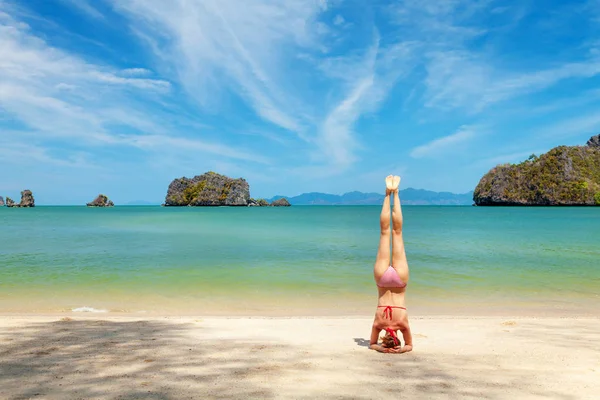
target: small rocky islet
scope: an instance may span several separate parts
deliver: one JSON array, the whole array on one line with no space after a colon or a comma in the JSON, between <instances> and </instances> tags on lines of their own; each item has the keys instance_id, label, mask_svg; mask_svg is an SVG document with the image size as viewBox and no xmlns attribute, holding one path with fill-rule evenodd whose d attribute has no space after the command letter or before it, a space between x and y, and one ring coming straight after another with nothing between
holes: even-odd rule
<instances>
[{"instance_id":1,"label":"small rocky islet","mask_svg":"<svg viewBox=\"0 0 600 400\"><path fill-rule=\"evenodd\" d=\"M0 207L5 205L10 208L28 208L35 207L35 201L31 190L23 190L21 193L21 199L19 203L16 203L14 200L7 196L5 201L0 195Z\"/></svg>"},{"instance_id":2,"label":"small rocky islet","mask_svg":"<svg viewBox=\"0 0 600 400\"><path fill-rule=\"evenodd\" d=\"M114 204L107 196L103 194L99 194L92 202L86 203L87 208L88 207L112 207L115 205Z\"/></svg>"},{"instance_id":3,"label":"small rocky islet","mask_svg":"<svg viewBox=\"0 0 600 400\"><path fill-rule=\"evenodd\" d=\"M169 186L164 206L235 206L262 207L266 206L287 207L291 205L286 198L280 198L270 203L264 199L251 199L249 185L244 178L234 179L211 171L191 178L184 177L173 180ZM9 197L4 198L0 196L0 206L6 206L10 208L26 208L35 206L33 194L30 190L23 190L21 194L21 201L17 203ZM114 207L114 203L105 194L99 194L93 201L86 203L86 207Z\"/></svg>"},{"instance_id":4,"label":"small rocky islet","mask_svg":"<svg viewBox=\"0 0 600 400\"><path fill-rule=\"evenodd\" d=\"M589 139L585 146L558 146L539 156L531 155L528 160L518 164L507 164L496 166L483 176L474 191L473 200L476 206L600 206L600 134Z\"/></svg>"},{"instance_id":5,"label":"small rocky islet","mask_svg":"<svg viewBox=\"0 0 600 400\"><path fill-rule=\"evenodd\" d=\"M235 179L210 171L200 175L190 178L185 177L174 179L169 186L165 200L164 206L242 206L246 207L251 206L259 207L266 206L290 206L290 204L285 198L279 199L270 204L264 199L254 199L250 197L250 190L249 185L246 180L242 178Z\"/></svg>"}]
</instances>

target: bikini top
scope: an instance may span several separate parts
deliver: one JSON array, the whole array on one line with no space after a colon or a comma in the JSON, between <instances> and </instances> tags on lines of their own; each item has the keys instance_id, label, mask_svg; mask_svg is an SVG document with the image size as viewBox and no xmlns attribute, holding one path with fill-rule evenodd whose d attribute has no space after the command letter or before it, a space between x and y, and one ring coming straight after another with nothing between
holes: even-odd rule
<instances>
[{"instance_id":1,"label":"bikini top","mask_svg":"<svg viewBox=\"0 0 600 400\"><path fill-rule=\"evenodd\" d=\"M395 269L391 266L389 266L385 273L381 277L377 283L377 286L381 288L402 288L406 287L406 283L402 281Z\"/></svg>"}]
</instances>

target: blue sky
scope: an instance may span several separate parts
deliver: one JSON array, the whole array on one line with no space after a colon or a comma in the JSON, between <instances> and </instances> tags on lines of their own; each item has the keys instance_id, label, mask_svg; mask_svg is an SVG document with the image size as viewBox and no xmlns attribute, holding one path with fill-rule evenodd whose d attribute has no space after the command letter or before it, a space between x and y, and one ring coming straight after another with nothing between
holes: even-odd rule
<instances>
[{"instance_id":1,"label":"blue sky","mask_svg":"<svg viewBox=\"0 0 600 400\"><path fill-rule=\"evenodd\" d=\"M16 198L24 187L33 190L39 204L82 204L102 192L119 204L136 200L163 201L170 180L211 170L249 181L253 198L317 191L339 194L352 190L381 191L386 174L402 174L402 186L463 193L473 189L482 175L498 163L517 162L561 144L581 144L600 131L600 1L512 1L410 0L398 1L160 0L0 0L0 195Z\"/></svg>"}]
</instances>

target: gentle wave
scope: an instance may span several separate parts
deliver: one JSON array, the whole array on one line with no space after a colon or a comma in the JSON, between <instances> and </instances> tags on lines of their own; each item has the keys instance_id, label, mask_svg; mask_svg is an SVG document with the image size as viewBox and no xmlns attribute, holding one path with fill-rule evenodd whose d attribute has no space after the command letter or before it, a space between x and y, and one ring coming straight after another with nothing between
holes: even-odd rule
<instances>
[{"instance_id":1,"label":"gentle wave","mask_svg":"<svg viewBox=\"0 0 600 400\"><path fill-rule=\"evenodd\" d=\"M74 312L84 312L99 313L103 313L108 312L108 310L102 309L96 309L92 307L86 307L81 307L72 309L71 311Z\"/></svg>"}]
</instances>

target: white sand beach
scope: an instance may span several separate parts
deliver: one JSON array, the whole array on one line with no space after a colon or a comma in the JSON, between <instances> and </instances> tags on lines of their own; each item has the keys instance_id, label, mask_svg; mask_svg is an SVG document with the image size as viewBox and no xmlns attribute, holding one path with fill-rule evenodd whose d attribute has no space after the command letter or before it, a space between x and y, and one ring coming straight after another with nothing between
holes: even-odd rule
<instances>
[{"instance_id":1,"label":"white sand beach","mask_svg":"<svg viewBox=\"0 0 600 400\"><path fill-rule=\"evenodd\" d=\"M66 317L48 316L0 316L0 399L105 399L304 398L390 398L454 399L459 398L514 399L595 399L600 391L600 318L411 317L411 323L416 349L408 354L382 354L367 349L371 317L261 318L119 317L107 315L77 316Z\"/></svg>"}]
</instances>

